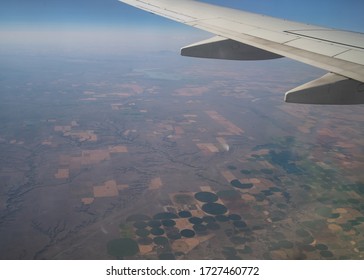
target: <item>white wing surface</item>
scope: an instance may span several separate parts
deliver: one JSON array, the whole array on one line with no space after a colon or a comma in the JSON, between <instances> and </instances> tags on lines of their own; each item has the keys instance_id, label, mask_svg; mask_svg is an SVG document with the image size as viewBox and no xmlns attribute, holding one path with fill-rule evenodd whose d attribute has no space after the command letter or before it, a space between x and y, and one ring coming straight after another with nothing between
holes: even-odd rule
<instances>
[{"instance_id":1,"label":"white wing surface","mask_svg":"<svg viewBox=\"0 0 364 280\"><path fill-rule=\"evenodd\" d=\"M316 80L300 86L287 92L285 96L285 101L295 103L322 104L364 104L364 34L321 27L284 20L190 0L118 0L120 1L155 14L213 33L215 37L186 47L181 49L181 55L189 56L224 59L247 60L259 60L286 57L327 70L328 74Z\"/></svg>"}]
</instances>

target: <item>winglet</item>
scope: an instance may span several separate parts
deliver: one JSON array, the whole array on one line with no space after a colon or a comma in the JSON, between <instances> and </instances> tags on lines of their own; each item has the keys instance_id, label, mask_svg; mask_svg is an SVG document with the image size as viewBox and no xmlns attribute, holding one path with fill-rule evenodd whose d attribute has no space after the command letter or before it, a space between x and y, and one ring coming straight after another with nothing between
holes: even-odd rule
<instances>
[{"instance_id":1,"label":"winglet","mask_svg":"<svg viewBox=\"0 0 364 280\"><path fill-rule=\"evenodd\" d=\"M337 105L341 105L364 104L364 83L354 80L332 73L328 73L320 78L307 83L289 91L285 95L285 101L289 103L314 104Z\"/></svg>"}]
</instances>

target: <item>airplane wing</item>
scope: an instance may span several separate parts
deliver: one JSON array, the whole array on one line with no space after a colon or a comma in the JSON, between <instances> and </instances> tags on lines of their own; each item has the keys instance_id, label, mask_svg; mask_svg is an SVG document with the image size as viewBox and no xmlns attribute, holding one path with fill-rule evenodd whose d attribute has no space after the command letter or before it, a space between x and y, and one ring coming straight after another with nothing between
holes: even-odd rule
<instances>
[{"instance_id":1,"label":"airplane wing","mask_svg":"<svg viewBox=\"0 0 364 280\"><path fill-rule=\"evenodd\" d=\"M285 94L285 101L293 103L320 104L364 104L364 34L327 28L284 20L191 0L118 0L125 3L150 12L215 34L213 38L199 42L181 49L181 54L187 56L224 59L247 60L259 60L286 57L327 70L329 73L315 80L291 90Z\"/></svg>"}]
</instances>

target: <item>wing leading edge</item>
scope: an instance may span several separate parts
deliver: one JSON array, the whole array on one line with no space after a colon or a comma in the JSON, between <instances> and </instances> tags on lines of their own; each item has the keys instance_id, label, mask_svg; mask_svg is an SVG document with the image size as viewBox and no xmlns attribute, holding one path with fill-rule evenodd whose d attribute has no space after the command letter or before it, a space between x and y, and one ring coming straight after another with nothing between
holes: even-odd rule
<instances>
[{"instance_id":1,"label":"wing leading edge","mask_svg":"<svg viewBox=\"0 0 364 280\"><path fill-rule=\"evenodd\" d=\"M320 104L364 104L364 34L353 32L332 29L289 21L227 8L191 0L118 0L120 1L155 14L210 32L218 36L194 44L181 49L181 54L187 56L223 59L246 60L254 60L273 59L281 57L287 57L328 71L330 73L318 79L288 91L285 95L285 101L293 103Z\"/></svg>"}]
</instances>

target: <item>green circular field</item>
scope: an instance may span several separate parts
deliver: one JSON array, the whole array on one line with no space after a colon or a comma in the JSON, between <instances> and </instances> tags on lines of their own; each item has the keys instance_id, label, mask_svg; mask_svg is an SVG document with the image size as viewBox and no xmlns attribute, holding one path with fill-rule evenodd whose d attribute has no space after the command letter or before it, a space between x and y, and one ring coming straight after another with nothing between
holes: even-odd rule
<instances>
[{"instance_id":1,"label":"green circular field","mask_svg":"<svg viewBox=\"0 0 364 280\"><path fill-rule=\"evenodd\" d=\"M183 237L187 238L191 238L195 236L195 232L192 230L188 229L184 229L180 232Z\"/></svg>"},{"instance_id":2,"label":"green circular field","mask_svg":"<svg viewBox=\"0 0 364 280\"><path fill-rule=\"evenodd\" d=\"M230 184L235 187L241 189L249 189L253 187L254 185L250 183L241 183L239 180L235 179L231 181Z\"/></svg>"},{"instance_id":3,"label":"green circular field","mask_svg":"<svg viewBox=\"0 0 364 280\"><path fill-rule=\"evenodd\" d=\"M139 252L139 248L137 243L135 240L128 238L119 238L121 239L116 239L112 240L107 243L107 252L111 255L117 258L123 259L124 257L128 257L133 256Z\"/></svg>"},{"instance_id":4,"label":"green circular field","mask_svg":"<svg viewBox=\"0 0 364 280\"><path fill-rule=\"evenodd\" d=\"M214 202L218 200L218 196L216 194L209 192L199 192L195 194L195 199L202 202Z\"/></svg>"},{"instance_id":5,"label":"green circular field","mask_svg":"<svg viewBox=\"0 0 364 280\"><path fill-rule=\"evenodd\" d=\"M181 211L178 213L179 217L183 218L187 218L192 216L191 212L187 211Z\"/></svg>"},{"instance_id":6,"label":"green circular field","mask_svg":"<svg viewBox=\"0 0 364 280\"><path fill-rule=\"evenodd\" d=\"M202 209L205 213L213 215L221 215L227 212L227 209L224 205L216 203L207 203L202 206Z\"/></svg>"}]
</instances>

